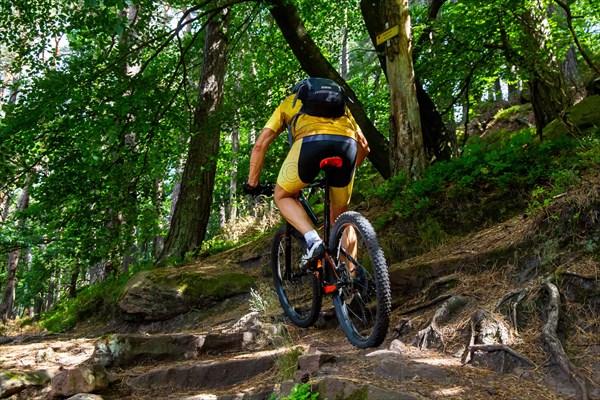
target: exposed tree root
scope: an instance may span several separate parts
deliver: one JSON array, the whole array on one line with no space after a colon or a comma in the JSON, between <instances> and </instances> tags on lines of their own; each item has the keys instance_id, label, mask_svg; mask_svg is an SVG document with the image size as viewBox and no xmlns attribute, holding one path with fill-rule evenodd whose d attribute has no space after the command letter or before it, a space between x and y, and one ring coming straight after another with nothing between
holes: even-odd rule
<instances>
[{"instance_id":1,"label":"exposed tree root","mask_svg":"<svg viewBox=\"0 0 600 400\"><path fill-rule=\"evenodd\" d=\"M430 346L436 342L441 343L442 347L445 347L443 335L438 326L439 323L443 323L451 318L451 316L468 303L468 300L462 296L450 296L436 311L431 321L428 326L417 333L416 346L421 350L432 347Z\"/></svg>"},{"instance_id":2,"label":"exposed tree root","mask_svg":"<svg viewBox=\"0 0 600 400\"><path fill-rule=\"evenodd\" d=\"M418 311L429 308L439 303L447 300L453 296L451 293L446 295L442 295L426 303L418 305L409 309L400 311L399 314L404 315L411 314ZM393 304L392 309L398 308L402 302L400 302Z\"/></svg>"},{"instance_id":3,"label":"exposed tree root","mask_svg":"<svg viewBox=\"0 0 600 400\"><path fill-rule=\"evenodd\" d=\"M424 350L432 347L431 345L436 342L440 342L444 348L445 346L443 336L438 327L434 319L427 327L421 330L417 334L416 345L420 350Z\"/></svg>"},{"instance_id":4,"label":"exposed tree root","mask_svg":"<svg viewBox=\"0 0 600 400\"><path fill-rule=\"evenodd\" d=\"M495 307L498 310L509 300L516 297L516 299L510 304L507 318L508 317L510 321L515 332L518 333L518 313L517 308L519 304L530 292L529 288L522 288L510 292L504 295L497 303Z\"/></svg>"},{"instance_id":5,"label":"exposed tree root","mask_svg":"<svg viewBox=\"0 0 600 400\"><path fill-rule=\"evenodd\" d=\"M589 395L587 385L588 379L578 371L574 364L570 360L557 336L557 330L559 317L560 301L560 295L557 287L547 279L542 286L548 293L549 297L547 309L547 321L542 330L542 334L543 340L554 361L563 372L570 378L577 388L578 395L578 399L583 400L589 399Z\"/></svg>"},{"instance_id":6,"label":"exposed tree root","mask_svg":"<svg viewBox=\"0 0 600 400\"><path fill-rule=\"evenodd\" d=\"M472 361L473 353L477 351L493 352L498 351L502 351L507 353L525 364L530 367L534 368L536 366L533 362L510 347L506 345L502 344L474 344L469 346L467 350L468 354L465 359L465 363Z\"/></svg>"},{"instance_id":7,"label":"exposed tree root","mask_svg":"<svg viewBox=\"0 0 600 400\"><path fill-rule=\"evenodd\" d=\"M481 351L497 351L495 350L486 350L486 346L503 346L508 348L506 343L510 342L510 331L505 327L503 322L499 320L490 313L483 310L477 310L472 316L470 321L471 329L471 334L469 342L461 358L464 365L471 361L473 353L479 345ZM522 356L517 356L517 358L522 359Z\"/></svg>"},{"instance_id":8,"label":"exposed tree root","mask_svg":"<svg viewBox=\"0 0 600 400\"><path fill-rule=\"evenodd\" d=\"M578 273L570 271L562 271L561 270L560 275L573 277L578 278L582 280L596 281L598 279L597 277L582 275Z\"/></svg>"}]
</instances>

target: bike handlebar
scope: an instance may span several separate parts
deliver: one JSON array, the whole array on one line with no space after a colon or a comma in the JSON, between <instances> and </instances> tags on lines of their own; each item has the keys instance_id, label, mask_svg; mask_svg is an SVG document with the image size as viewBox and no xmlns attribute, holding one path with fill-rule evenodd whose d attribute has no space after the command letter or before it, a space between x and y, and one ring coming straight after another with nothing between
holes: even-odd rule
<instances>
[{"instance_id":1,"label":"bike handlebar","mask_svg":"<svg viewBox=\"0 0 600 400\"><path fill-rule=\"evenodd\" d=\"M262 183L255 187L251 187L247 182L243 184L243 190L245 194L251 195L255 197L261 195L268 196L272 196L274 192L275 184L270 182ZM325 188L325 178L321 178L316 180L309 184L306 188L310 189L315 188Z\"/></svg>"},{"instance_id":2,"label":"bike handlebar","mask_svg":"<svg viewBox=\"0 0 600 400\"><path fill-rule=\"evenodd\" d=\"M245 194L251 195L256 197L260 195L269 196L273 195L275 185L271 183L260 184L256 187L252 187L246 182L243 186L243 190Z\"/></svg>"}]
</instances>

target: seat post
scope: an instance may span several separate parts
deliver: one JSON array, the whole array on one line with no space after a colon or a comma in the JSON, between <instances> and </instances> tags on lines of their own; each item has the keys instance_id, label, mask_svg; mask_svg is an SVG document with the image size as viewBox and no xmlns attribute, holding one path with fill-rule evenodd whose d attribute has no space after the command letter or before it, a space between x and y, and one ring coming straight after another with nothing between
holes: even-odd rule
<instances>
[{"instance_id":1,"label":"seat post","mask_svg":"<svg viewBox=\"0 0 600 400\"><path fill-rule=\"evenodd\" d=\"M324 169L325 174L324 197L324 242L326 246L329 246L330 226L330 208L329 173L329 167Z\"/></svg>"},{"instance_id":2,"label":"seat post","mask_svg":"<svg viewBox=\"0 0 600 400\"><path fill-rule=\"evenodd\" d=\"M324 171L325 175L325 184L324 191L325 189L324 202L324 218L325 216L324 225L324 242L329 246L330 226L330 202L329 179L329 174L336 168L341 168L343 164L342 158L333 156L323 159L320 163L320 168Z\"/></svg>"}]
</instances>

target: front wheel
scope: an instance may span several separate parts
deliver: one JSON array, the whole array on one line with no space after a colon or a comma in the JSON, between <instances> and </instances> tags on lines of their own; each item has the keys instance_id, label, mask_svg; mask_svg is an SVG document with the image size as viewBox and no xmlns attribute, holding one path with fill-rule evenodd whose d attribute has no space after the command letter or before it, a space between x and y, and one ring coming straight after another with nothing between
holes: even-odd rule
<instances>
[{"instance_id":1,"label":"front wheel","mask_svg":"<svg viewBox=\"0 0 600 400\"><path fill-rule=\"evenodd\" d=\"M336 269L339 288L334 294L333 301L340 324L346 336L353 345L359 348L368 348L380 345L386 337L391 309L391 294L388 270L383 252L372 226L366 218L357 212L345 212L338 217L332 229L330 244L330 249L337 264Z\"/></svg>"},{"instance_id":2,"label":"front wheel","mask_svg":"<svg viewBox=\"0 0 600 400\"><path fill-rule=\"evenodd\" d=\"M284 313L295 325L305 328L314 324L318 318L321 309L322 297L319 280L316 273L310 270L300 270L300 260L306 244L302 235L293 228L284 226L277 231L273 239L271 250L271 263L274 286Z\"/></svg>"}]
</instances>

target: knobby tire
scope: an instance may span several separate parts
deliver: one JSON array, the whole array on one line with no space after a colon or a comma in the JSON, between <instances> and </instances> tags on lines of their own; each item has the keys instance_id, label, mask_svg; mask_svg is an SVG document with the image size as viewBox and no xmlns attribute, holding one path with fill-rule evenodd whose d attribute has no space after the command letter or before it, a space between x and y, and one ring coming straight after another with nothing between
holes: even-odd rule
<instances>
[{"instance_id":1,"label":"knobby tire","mask_svg":"<svg viewBox=\"0 0 600 400\"><path fill-rule=\"evenodd\" d=\"M330 250L338 263L338 275L342 285L333 295L333 301L338 319L343 330L349 341L358 348L366 348L379 346L386 337L391 309L391 294L389 276L384 254L371 224L365 217L356 212L351 211L341 214L336 220L332 229L330 243ZM357 241L356 254L352 255L352 249L346 249L343 240L344 231L351 232L351 228L355 230Z\"/></svg>"},{"instance_id":2,"label":"knobby tire","mask_svg":"<svg viewBox=\"0 0 600 400\"><path fill-rule=\"evenodd\" d=\"M304 239L300 233L291 228L291 233L289 237L286 236L286 226L282 226L275 234L272 242L271 253L271 262L274 287L285 315L296 325L303 328L313 325L318 318L321 310L322 296L319 280L314 272L300 270L300 258L306 245ZM290 241L289 246L286 246L286 240Z\"/></svg>"}]
</instances>

